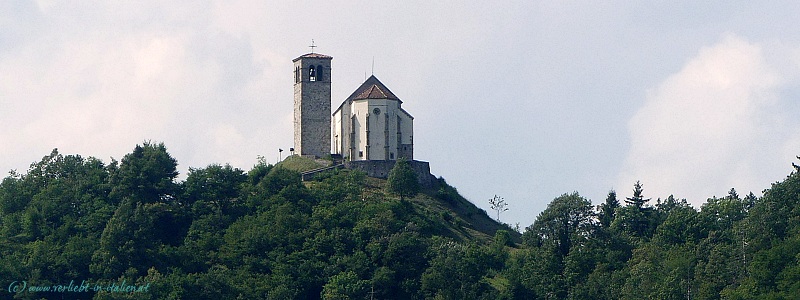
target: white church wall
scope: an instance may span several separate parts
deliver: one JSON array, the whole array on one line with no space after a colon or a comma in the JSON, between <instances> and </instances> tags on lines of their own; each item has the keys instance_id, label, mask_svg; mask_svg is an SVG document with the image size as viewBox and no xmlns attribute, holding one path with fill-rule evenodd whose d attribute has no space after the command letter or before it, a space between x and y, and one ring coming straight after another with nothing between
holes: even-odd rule
<instances>
[{"instance_id":1,"label":"white church wall","mask_svg":"<svg viewBox=\"0 0 800 300\"><path fill-rule=\"evenodd\" d=\"M386 127L385 115L388 111L387 106L387 100L383 99L367 99L368 105L370 136L370 160L387 160L386 148L387 144L385 133L385 125Z\"/></svg>"},{"instance_id":2,"label":"white church wall","mask_svg":"<svg viewBox=\"0 0 800 300\"><path fill-rule=\"evenodd\" d=\"M367 129L365 126L367 123L366 119L368 115L369 106L366 100L353 100L351 107L352 115L355 121L352 125L355 132L353 143L354 147L351 160L366 160L371 159L367 147Z\"/></svg>"},{"instance_id":3,"label":"white church wall","mask_svg":"<svg viewBox=\"0 0 800 300\"><path fill-rule=\"evenodd\" d=\"M413 130L413 119L408 113L403 110L399 110L398 114L401 118L401 130L402 136L401 134L402 139L401 140L402 144L412 144Z\"/></svg>"},{"instance_id":4,"label":"white church wall","mask_svg":"<svg viewBox=\"0 0 800 300\"><path fill-rule=\"evenodd\" d=\"M332 127L334 141L331 144L336 148L331 152L347 157L351 160L394 160L402 156L413 160L413 118L400 107L400 102L395 100L381 99L362 99L343 104L333 116ZM369 139L367 135L367 129L369 129ZM398 125L400 134L398 139Z\"/></svg>"},{"instance_id":5,"label":"white church wall","mask_svg":"<svg viewBox=\"0 0 800 300\"><path fill-rule=\"evenodd\" d=\"M385 154L385 157L390 160L395 160L398 156L398 145L397 132L398 134L397 121L398 101L387 101L387 107L386 112L383 117L384 122L388 124L386 130L388 130L388 136L386 142L388 144L388 148Z\"/></svg>"},{"instance_id":6,"label":"white church wall","mask_svg":"<svg viewBox=\"0 0 800 300\"><path fill-rule=\"evenodd\" d=\"M350 119L351 111L349 103L345 102L333 113L332 124L332 138L333 140L331 153L341 155L344 157L349 157L350 133Z\"/></svg>"},{"instance_id":7,"label":"white church wall","mask_svg":"<svg viewBox=\"0 0 800 300\"><path fill-rule=\"evenodd\" d=\"M400 118L401 134L401 144L398 148L398 157L402 156L410 160L414 160L413 153L413 118L404 110L398 108L398 114Z\"/></svg>"},{"instance_id":8,"label":"white church wall","mask_svg":"<svg viewBox=\"0 0 800 300\"><path fill-rule=\"evenodd\" d=\"M337 111L332 117L332 122L331 126L332 130L332 140L331 147L332 145L331 153L333 154L344 155L341 151L341 146L343 141L342 132L342 115L340 111Z\"/></svg>"}]
</instances>

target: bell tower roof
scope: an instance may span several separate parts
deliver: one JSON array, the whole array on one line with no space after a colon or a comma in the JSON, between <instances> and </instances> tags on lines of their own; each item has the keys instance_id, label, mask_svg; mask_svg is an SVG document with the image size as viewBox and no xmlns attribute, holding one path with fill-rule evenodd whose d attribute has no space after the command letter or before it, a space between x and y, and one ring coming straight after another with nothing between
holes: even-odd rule
<instances>
[{"instance_id":1,"label":"bell tower roof","mask_svg":"<svg viewBox=\"0 0 800 300\"><path fill-rule=\"evenodd\" d=\"M294 62L304 58L308 58L327 59L331 59L334 57L318 53L312 53L314 52L306 54L305 54L292 60Z\"/></svg>"}]
</instances>

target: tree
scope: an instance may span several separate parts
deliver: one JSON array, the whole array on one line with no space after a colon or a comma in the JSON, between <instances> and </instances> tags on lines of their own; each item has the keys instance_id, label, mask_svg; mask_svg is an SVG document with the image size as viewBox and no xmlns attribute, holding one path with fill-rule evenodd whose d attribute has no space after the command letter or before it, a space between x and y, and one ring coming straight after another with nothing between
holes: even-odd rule
<instances>
[{"instance_id":1,"label":"tree","mask_svg":"<svg viewBox=\"0 0 800 300\"><path fill-rule=\"evenodd\" d=\"M411 167L407 160L405 158L401 158L396 161L395 165L389 173L387 184L387 189L391 192L399 195L402 201L406 197L410 197L416 195L420 188L416 172Z\"/></svg>"},{"instance_id":2,"label":"tree","mask_svg":"<svg viewBox=\"0 0 800 300\"><path fill-rule=\"evenodd\" d=\"M494 195L494 197L488 200L491 206L491 209L496 211L497 213L497 220L499 223L500 219L499 217L501 212L504 212L508 210L507 205L508 207L508 205L503 198L496 195Z\"/></svg>"},{"instance_id":3,"label":"tree","mask_svg":"<svg viewBox=\"0 0 800 300\"><path fill-rule=\"evenodd\" d=\"M133 152L126 155L122 158L120 166L117 172L118 190L122 197L127 196L138 202L146 203L167 202L174 199L177 192L177 185L174 181L178 174L177 169L177 161L168 153L164 143L154 144L147 142L135 147Z\"/></svg>"},{"instance_id":4,"label":"tree","mask_svg":"<svg viewBox=\"0 0 800 300\"><path fill-rule=\"evenodd\" d=\"M615 220L612 223L614 228L623 230L638 237L650 237L657 224L650 224L655 223L653 218L655 217L653 207L644 205L651 199L646 199L642 197L643 191L642 184L638 181L634 184L633 197L628 197L625 201L628 205L616 212Z\"/></svg>"},{"instance_id":5,"label":"tree","mask_svg":"<svg viewBox=\"0 0 800 300\"><path fill-rule=\"evenodd\" d=\"M566 256L570 251L573 245L579 245L576 242L584 240L591 236L595 226L593 221L595 216L590 201L584 198L576 192L571 194L565 194L554 199L542 213L540 214L532 225L528 227L523 235L523 241L525 244L539 247L551 247L562 257Z\"/></svg>"},{"instance_id":6,"label":"tree","mask_svg":"<svg viewBox=\"0 0 800 300\"><path fill-rule=\"evenodd\" d=\"M109 220L99 239L99 247L92 256L91 272L107 278L114 278L122 275L125 270L132 270L142 275L151 267L160 265L163 261L159 251L159 247L172 246L181 243L186 231L183 221L171 205L163 203L142 203L125 197Z\"/></svg>"},{"instance_id":7,"label":"tree","mask_svg":"<svg viewBox=\"0 0 800 300\"><path fill-rule=\"evenodd\" d=\"M634 190L633 197L627 198L626 198L625 202L630 205L633 205L640 209L651 199L644 199L642 195L643 191L642 185L639 180L634 185Z\"/></svg>"},{"instance_id":8,"label":"tree","mask_svg":"<svg viewBox=\"0 0 800 300\"><path fill-rule=\"evenodd\" d=\"M329 281L323 287L321 295L321 299L352 299L365 298L369 292L368 287L369 281L359 279L356 273L352 271L344 271L329 278Z\"/></svg>"},{"instance_id":9,"label":"tree","mask_svg":"<svg viewBox=\"0 0 800 300\"><path fill-rule=\"evenodd\" d=\"M651 237L657 225L655 218L656 213L652 207L639 208L630 204L617 210L615 218L610 227L612 230L625 233L637 238Z\"/></svg>"},{"instance_id":10,"label":"tree","mask_svg":"<svg viewBox=\"0 0 800 300\"><path fill-rule=\"evenodd\" d=\"M240 169L234 168L229 165L222 166L217 164L213 164L203 169L198 169L190 168L188 177L184 183L184 192L186 204L189 205L198 201L205 201L211 203L221 211L226 211L235 201L239 196L239 192L241 185L247 181L247 175Z\"/></svg>"},{"instance_id":11,"label":"tree","mask_svg":"<svg viewBox=\"0 0 800 300\"><path fill-rule=\"evenodd\" d=\"M490 276L495 270L503 265L502 259L493 256L492 248L487 246L480 246L476 244L469 244L465 245L446 240L439 240L430 246L428 255L431 255L430 265L421 276L421 289L427 299L498 299L497 290L491 286Z\"/></svg>"},{"instance_id":12,"label":"tree","mask_svg":"<svg viewBox=\"0 0 800 300\"><path fill-rule=\"evenodd\" d=\"M610 226L614 219L615 215L615 210L621 205L617 199L616 193L614 190L610 190L604 204L599 205L599 220L602 227L607 228Z\"/></svg>"}]
</instances>

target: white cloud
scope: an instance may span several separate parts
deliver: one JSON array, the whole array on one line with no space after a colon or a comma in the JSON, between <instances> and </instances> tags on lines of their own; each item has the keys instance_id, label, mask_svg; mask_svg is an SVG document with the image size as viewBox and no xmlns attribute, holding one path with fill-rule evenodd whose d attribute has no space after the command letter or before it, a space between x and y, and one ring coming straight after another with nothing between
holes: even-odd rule
<instances>
[{"instance_id":1,"label":"white cloud","mask_svg":"<svg viewBox=\"0 0 800 300\"><path fill-rule=\"evenodd\" d=\"M792 74L786 72L797 68L777 68L767 62L792 64L791 56L766 57L765 53L775 54L779 51L764 51L762 45L752 43L729 33L717 44L704 48L677 73L669 77L656 88L650 91L644 104L628 122L631 146L617 184L618 193L628 195L635 180L641 180L645 187L646 195L655 198L664 198L671 194L688 200L697 208L711 196L723 196L732 187L742 194L752 191L757 193L788 173L787 167L793 159L791 152L792 136L798 133L796 121L787 121L797 117L797 112L779 111L779 107L789 100L781 97Z\"/></svg>"},{"instance_id":2,"label":"white cloud","mask_svg":"<svg viewBox=\"0 0 800 300\"><path fill-rule=\"evenodd\" d=\"M197 22L190 27L170 26L165 31L157 25L134 30L86 20L79 32L65 32L60 29L70 20L48 16L52 25L13 48L0 50L0 117L4 125L0 129L0 174L12 169L24 172L28 164L49 153L52 148L58 148L62 153L96 157L106 160L112 156L119 159L137 144L147 140L165 142L171 153L179 161L182 174L189 166L202 167L211 163L236 163L238 167L249 168L256 160L256 156L274 147L265 145L282 141L270 136L271 132L264 120L277 119L283 116L282 111L268 109L272 105L264 100L266 79L261 69L263 63L254 60L251 45L246 37L234 37ZM285 107L291 108L290 87Z\"/></svg>"}]
</instances>

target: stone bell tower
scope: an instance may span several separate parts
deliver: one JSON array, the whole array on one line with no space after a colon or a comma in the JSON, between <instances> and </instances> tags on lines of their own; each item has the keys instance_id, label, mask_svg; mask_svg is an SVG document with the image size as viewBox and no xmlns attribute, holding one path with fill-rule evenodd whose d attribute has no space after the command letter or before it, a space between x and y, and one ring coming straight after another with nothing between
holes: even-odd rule
<instances>
[{"instance_id":1,"label":"stone bell tower","mask_svg":"<svg viewBox=\"0 0 800 300\"><path fill-rule=\"evenodd\" d=\"M294 147L296 152L302 156L324 157L330 154L331 144L331 63L332 57L314 52L312 47L312 52L293 59L294 65Z\"/></svg>"}]
</instances>

